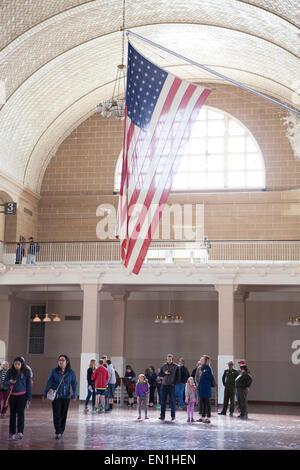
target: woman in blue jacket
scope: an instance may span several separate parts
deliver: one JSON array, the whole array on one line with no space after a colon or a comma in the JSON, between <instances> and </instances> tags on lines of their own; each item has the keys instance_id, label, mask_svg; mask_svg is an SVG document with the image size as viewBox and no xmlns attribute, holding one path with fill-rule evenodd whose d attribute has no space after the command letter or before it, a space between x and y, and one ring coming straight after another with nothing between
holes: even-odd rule
<instances>
[{"instance_id":1,"label":"woman in blue jacket","mask_svg":"<svg viewBox=\"0 0 300 470\"><path fill-rule=\"evenodd\" d=\"M9 434L9 438L14 439L22 439L24 430L24 413L26 402L29 405L32 400L32 385L30 373L26 366L22 357L16 357L11 367L6 373L4 381L5 386L9 387L9 401L10 411ZM17 427L18 431L16 434L16 428Z\"/></svg>"},{"instance_id":2,"label":"woman in blue jacket","mask_svg":"<svg viewBox=\"0 0 300 470\"><path fill-rule=\"evenodd\" d=\"M71 397L70 387L72 387L73 395L73 400L76 401L78 393L77 390L77 381L75 373L71 368L70 359L65 355L60 355L58 359L58 366L51 370L43 395L43 400L44 402L50 389L57 390L55 398L52 402L53 416L53 420L55 431L55 438L60 440L65 430L66 422L69 405Z\"/></svg>"},{"instance_id":3,"label":"woman in blue jacket","mask_svg":"<svg viewBox=\"0 0 300 470\"><path fill-rule=\"evenodd\" d=\"M213 377L212 371L210 365L210 356L205 355L200 358L200 365L197 370L196 375L196 379L199 384L199 397L201 402L202 416L197 422L201 422L210 423L211 412L210 399L212 395L211 392L211 385Z\"/></svg>"}]
</instances>

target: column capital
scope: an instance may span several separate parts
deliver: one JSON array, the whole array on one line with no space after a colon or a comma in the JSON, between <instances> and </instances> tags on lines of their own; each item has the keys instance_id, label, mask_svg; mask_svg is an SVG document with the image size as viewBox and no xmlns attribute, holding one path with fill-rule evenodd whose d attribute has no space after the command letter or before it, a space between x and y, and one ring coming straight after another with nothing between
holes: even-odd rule
<instances>
[{"instance_id":1,"label":"column capital","mask_svg":"<svg viewBox=\"0 0 300 470\"><path fill-rule=\"evenodd\" d=\"M119 288L121 289L113 289L109 292L111 296L114 301L123 301L127 300L130 295L131 292L123 288Z\"/></svg>"},{"instance_id":2,"label":"column capital","mask_svg":"<svg viewBox=\"0 0 300 470\"><path fill-rule=\"evenodd\" d=\"M248 292L241 292L243 291L239 292L240 291L236 292L235 299L237 301L245 302L248 298L250 294L250 292L246 291Z\"/></svg>"},{"instance_id":3,"label":"column capital","mask_svg":"<svg viewBox=\"0 0 300 470\"><path fill-rule=\"evenodd\" d=\"M110 294L112 297L113 301L126 301L130 294L129 292L119 293L115 293L111 292Z\"/></svg>"},{"instance_id":4,"label":"column capital","mask_svg":"<svg viewBox=\"0 0 300 470\"><path fill-rule=\"evenodd\" d=\"M80 284L80 287L84 292L85 288L92 286L97 286L97 288L98 292L102 290L103 288L103 284L93 283L88 283L84 284Z\"/></svg>"},{"instance_id":5,"label":"column capital","mask_svg":"<svg viewBox=\"0 0 300 470\"><path fill-rule=\"evenodd\" d=\"M238 286L237 284L225 284L217 283L219 284L214 284L214 287L215 289L218 293L226 291L229 292L231 291L233 293L237 290Z\"/></svg>"}]
</instances>

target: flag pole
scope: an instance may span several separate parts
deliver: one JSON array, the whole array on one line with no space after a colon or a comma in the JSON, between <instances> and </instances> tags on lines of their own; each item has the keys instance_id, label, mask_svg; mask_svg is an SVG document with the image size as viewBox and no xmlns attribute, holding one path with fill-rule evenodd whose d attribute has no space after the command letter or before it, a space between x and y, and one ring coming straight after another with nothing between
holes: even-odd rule
<instances>
[{"instance_id":1,"label":"flag pole","mask_svg":"<svg viewBox=\"0 0 300 470\"><path fill-rule=\"evenodd\" d=\"M295 109L276 100L241 83L209 68L194 61L182 55L171 50L135 33L130 30L126 30L126 36L131 35L158 48L179 58L193 65L217 76L222 79L231 83L234 85L259 96L262 98L280 106L296 114L300 117L300 110Z\"/></svg>"}]
</instances>

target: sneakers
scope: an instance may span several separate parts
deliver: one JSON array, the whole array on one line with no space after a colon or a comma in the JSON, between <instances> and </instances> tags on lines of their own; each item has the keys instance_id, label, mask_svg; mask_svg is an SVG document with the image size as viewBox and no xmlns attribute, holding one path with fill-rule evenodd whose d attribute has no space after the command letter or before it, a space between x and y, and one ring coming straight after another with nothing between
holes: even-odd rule
<instances>
[{"instance_id":1,"label":"sneakers","mask_svg":"<svg viewBox=\"0 0 300 470\"><path fill-rule=\"evenodd\" d=\"M18 433L16 436L16 438L21 440L22 438L23 440L23 433Z\"/></svg>"},{"instance_id":2,"label":"sneakers","mask_svg":"<svg viewBox=\"0 0 300 470\"><path fill-rule=\"evenodd\" d=\"M157 410L158 409L162 408L161 407L160 404L156 405Z\"/></svg>"},{"instance_id":3,"label":"sneakers","mask_svg":"<svg viewBox=\"0 0 300 470\"><path fill-rule=\"evenodd\" d=\"M16 438L16 434L11 433L10 435L9 433L9 439L11 440L15 440Z\"/></svg>"},{"instance_id":4,"label":"sneakers","mask_svg":"<svg viewBox=\"0 0 300 470\"><path fill-rule=\"evenodd\" d=\"M175 421L175 417L172 417L172 421Z\"/></svg>"},{"instance_id":5,"label":"sneakers","mask_svg":"<svg viewBox=\"0 0 300 470\"><path fill-rule=\"evenodd\" d=\"M204 423L210 423L210 421L207 417L204 421Z\"/></svg>"},{"instance_id":6,"label":"sneakers","mask_svg":"<svg viewBox=\"0 0 300 470\"><path fill-rule=\"evenodd\" d=\"M190 418L187 418L187 422L190 422Z\"/></svg>"},{"instance_id":7,"label":"sneakers","mask_svg":"<svg viewBox=\"0 0 300 470\"><path fill-rule=\"evenodd\" d=\"M148 420L150 418L147 416L145 416L145 420Z\"/></svg>"},{"instance_id":8,"label":"sneakers","mask_svg":"<svg viewBox=\"0 0 300 470\"><path fill-rule=\"evenodd\" d=\"M226 413L224 412L219 412L218 415L226 415Z\"/></svg>"},{"instance_id":9,"label":"sneakers","mask_svg":"<svg viewBox=\"0 0 300 470\"><path fill-rule=\"evenodd\" d=\"M61 439L62 435L63 434L58 433L60 434L56 434L55 436L56 441L57 440Z\"/></svg>"},{"instance_id":10,"label":"sneakers","mask_svg":"<svg viewBox=\"0 0 300 470\"><path fill-rule=\"evenodd\" d=\"M192 422L196 422L195 421L192 417L190 421Z\"/></svg>"},{"instance_id":11,"label":"sneakers","mask_svg":"<svg viewBox=\"0 0 300 470\"><path fill-rule=\"evenodd\" d=\"M93 408L92 411L93 414L97 413L97 409L95 408Z\"/></svg>"},{"instance_id":12,"label":"sneakers","mask_svg":"<svg viewBox=\"0 0 300 470\"><path fill-rule=\"evenodd\" d=\"M142 419L141 416L137 416L139 417L136 419L141 420Z\"/></svg>"},{"instance_id":13,"label":"sneakers","mask_svg":"<svg viewBox=\"0 0 300 470\"><path fill-rule=\"evenodd\" d=\"M201 418L196 421L198 422L203 422L203 419Z\"/></svg>"},{"instance_id":14,"label":"sneakers","mask_svg":"<svg viewBox=\"0 0 300 470\"><path fill-rule=\"evenodd\" d=\"M160 415L158 419L162 420L166 419L165 418L161 416Z\"/></svg>"}]
</instances>

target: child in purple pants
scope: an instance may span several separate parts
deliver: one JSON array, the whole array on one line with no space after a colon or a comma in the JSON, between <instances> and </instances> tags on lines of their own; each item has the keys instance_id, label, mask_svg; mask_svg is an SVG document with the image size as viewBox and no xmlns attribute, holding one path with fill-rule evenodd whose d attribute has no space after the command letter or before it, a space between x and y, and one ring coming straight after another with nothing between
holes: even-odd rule
<instances>
[{"instance_id":1,"label":"child in purple pants","mask_svg":"<svg viewBox=\"0 0 300 470\"><path fill-rule=\"evenodd\" d=\"M188 417L187 422L193 422L195 421L193 417L195 402L197 405L198 401L198 396L196 387L194 382L194 378L190 376L185 386L185 402L187 405L187 409Z\"/></svg>"}]
</instances>

